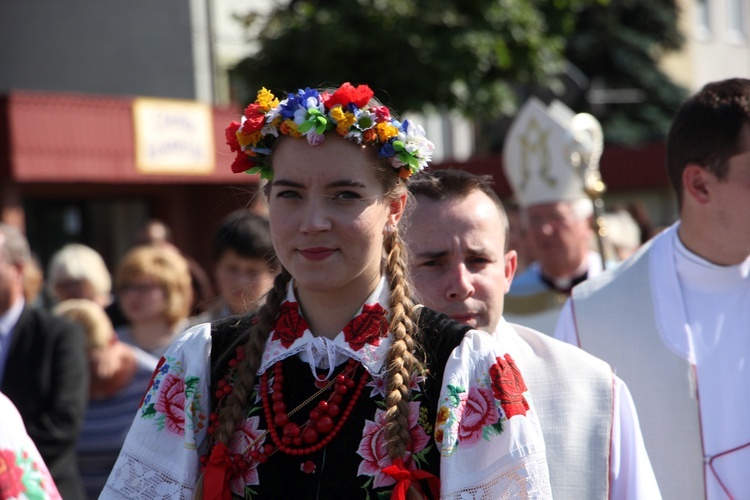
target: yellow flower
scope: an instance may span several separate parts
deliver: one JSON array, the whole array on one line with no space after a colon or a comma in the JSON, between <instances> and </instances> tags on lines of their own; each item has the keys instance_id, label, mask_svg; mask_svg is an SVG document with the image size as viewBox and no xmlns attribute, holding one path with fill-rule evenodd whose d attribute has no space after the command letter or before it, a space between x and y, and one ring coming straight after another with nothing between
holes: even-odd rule
<instances>
[{"instance_id":1,"label":"yellow flower","mask_svg":"<svg viewBox=\"0 0 750 500\"><path fill-rule=\"evenodd\" d=\"M277 98L269 91L264 87L257 93L256 103L259 104L264 111L268 111L272 108L278 106L279 102Z\"/></svg>"},{"instance_id":2,"label":"yellow flower","mask_svg":"<svg viewBox=\"0 0 750 500\"><path fill-rule=\"evenodd\" d=\"M286 119L281 123L280 130L282 134L289 135L293 137L302 137L302 133L299 133L297 124L291 119Z\"/></svg>"},{"instance_id":3,"label":"yellow flower","mask_svg":"<svg viewBox=\"0 0 750 500\"><path fill-rule=\"evenodd\" d=\"M336 131L342 136L348 133L353 124L355 123L356 119L353 113L347 111L343 111L343 108L340 106L335 106L330 112L330 116L337 124Z\"/></svg>"},{"instance_id":4,"label":"yellow flower","mask_svg":"<svg viewBox=\"0 0 750 500\"><path fill-rule=\"evenodd\" d=\"M380 142L386 143L389 139L398 135L398 129L389 123L382 122L375 125L375 129L378 135Z\"/></svg>"},{"instance_id":5,"label":"yellow flower","mask_svg":"<svg viewBox=\"0 0 750 500\"><path fill-rule=\"evenodd\" d=\"M255 131L250 134L244 134L241 130L237 130L236 134L239 144L243 147L250 145L255 145L262 137L261 131Z\"/></svg>"},{"instance_id":6,"label":"yellow flower","mask_svg":"<svg viewBox=\"0 0 750 500\"><path fill-rule=\"evenodd\" d=\"M449 408L445 406L441 406L438 411L438 414L436 420L436 425L439 426L445 424L450 416L450 410Z\"/></svg>"}]
</instances>

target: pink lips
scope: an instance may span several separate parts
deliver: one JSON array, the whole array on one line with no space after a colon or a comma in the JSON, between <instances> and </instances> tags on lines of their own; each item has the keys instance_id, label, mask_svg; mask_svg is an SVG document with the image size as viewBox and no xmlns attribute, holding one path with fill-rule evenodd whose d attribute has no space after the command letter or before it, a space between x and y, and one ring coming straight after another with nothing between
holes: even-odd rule
<instances>
[{"instance_id":1,"label":"pink lips","mask_svg":"<svg viewBox=\"0 0 750 500\"><path fill-rule=\"evenodd\" d=\"M333 254L337 250L323 247L318 247L314 248L309 248L298 250L306 259L314 261L318 261L323 260Z\"/></svg>"},{"instance_id":2,"label":"pink lips","mask_svg":"<svg viewBox=\"0 0 750 500\"><path fill-rule=\"evenodd\" d=\"M461 323L467 324L471 324L471 322L476 320L476 314L453 314L455 315L450 315L451 318Z\"/></svg>"}]
</instances>

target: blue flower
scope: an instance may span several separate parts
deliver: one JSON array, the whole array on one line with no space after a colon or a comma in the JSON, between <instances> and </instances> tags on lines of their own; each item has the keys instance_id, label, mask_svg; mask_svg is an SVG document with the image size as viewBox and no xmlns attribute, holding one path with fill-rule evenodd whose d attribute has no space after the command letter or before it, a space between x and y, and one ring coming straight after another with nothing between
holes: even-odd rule
<instances>
[{"instance_id":1,"label":"blue flower","mask_svg":"<svg viewBox=\"0 0 750 500\"><path fill-rule=\"evenodd\" d=\"M159 370L161 374L167 374L169 370L170 366L169 364L165 363Z\"/></svg>"},{"instance_id":2,"label":"blue flower","mask_svg":"<svg viewBox=\"0 0 750 500\"><path fill-rule=\"evenodd\" d=\"M392 141L389 141L389 142L383 145L379 152L379 156L383 158L387 158L391 157L396 154L396 151L392 144Z\"/></svg>"},{"instance_id":3,"label":"blue flower","mask_svg":"<svg viewBox=\"0 0 750 500\"><path fill-rule=\"evenodd\" d=\"M155 379L152 385L153 389L158 389L160 385L161 379Z\"/></svg>"}]
</instances>

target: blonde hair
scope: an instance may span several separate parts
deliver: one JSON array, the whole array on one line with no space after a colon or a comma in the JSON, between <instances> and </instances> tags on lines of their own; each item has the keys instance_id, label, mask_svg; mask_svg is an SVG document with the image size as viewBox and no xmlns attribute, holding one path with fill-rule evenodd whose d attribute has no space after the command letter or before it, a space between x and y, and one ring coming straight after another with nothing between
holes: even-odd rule
<instances>
[{"instance_id":1,"label":"blonde hair","mask_svg":"<svg viewBox=\"0 0 750 500\"><path fill-rule=\"evenodd\" d=\"M99 304L87 299L70 299L62 302L53 308L53 313L58 316L64 317L80 325L85 332L87 348L90 349L108 346L114 336L114 330L111 322L105 311Z\"/></svg>"},{"instance_id":2,"label":"blonde hair","mask_svg":"<svg viewBox=\"0 0 750 500\"><path fill-rule=\"evenodd\" d=\"M171 328L189 315L193 294L188 262L176 250L166 247L146 245L133 248L123 257L118 265L115 276L116 290L121 291L128 283L136 279L144 278L153 280L164 289L167 303L166 318Z\"/></svg>"},{"instance_id":3,"label":"blonde hair","mask_svg":"<svg viewBox=\"0 0 750 500\"><path fill-rule=\"evenodd\" d=\"M384 237L385 271L391 290L388 318L392 341L386 360L386 406L385 419L387 452L392 459L404 457L410 441L409 424L409 405L412 377L423 368L418 356L421 345L418 338L417 315L412 298L412 291L407 272L406 248L396 228L392 228ZM221 443L228 446L237 427L245 418L250 395L256 379L266 341L273 327L291 278L289 272L282 266L271 290L267 293L264 305L257 311L257 322L250 328L245 346L245 356L237 365L237 377L233 390L220 410L216 427L212 437L212 446ZM363 147L363 154L373 154L373 165L384 188L386 198L394 199L407 192L405 182L389 164L378 158L370 147ZM202 477L196 489L196 499L203 493Z\"/></svg>"},{"instance_id":4,"label":"blonde hair","mask_svg":"<svg viewBox=\"0 0 750 500\"><path fill-rule=\"evenodd\" d=\"M59 283L64 280L84 281L90 284L95 295L106 301L111 293L112 283L109 271L101 255L93 249L85 245L79 244L68 244L54 254L48 267L48 290L54 298L59 299L56 289Z\"/></svg>"}]
</instances>

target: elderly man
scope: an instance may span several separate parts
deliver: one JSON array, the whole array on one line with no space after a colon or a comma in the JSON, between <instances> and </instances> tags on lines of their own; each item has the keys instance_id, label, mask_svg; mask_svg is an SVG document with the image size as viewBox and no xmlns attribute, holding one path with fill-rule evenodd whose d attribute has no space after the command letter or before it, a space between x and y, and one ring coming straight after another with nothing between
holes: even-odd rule
<instances>
[{"instance_id":1,"label":"elderly man","mask_svg":"<svg viewBox=\"0 0 750 500\"><path fill-rule=\"evenodd\" d=\"M546 444L553 496L564 499L659 499L660 495L642 441L637 419L627 387L612 372L607 364L578 349L533 330L508 323L502 318L504 297L512 281L516 266L516 251L505 249L508 227L502 206L487 179L456 170L441 170L417 179L409 186L417 202L405 235L411 254L411 269L417 291L424 304L470 326L512 339L515 346L514 356L525 377L539 415Z\"/></svg>"},{"instance_id":2,"label":"elderly man","mask_svg":"<svg viewBox=\"0 0 750 500\"><path fill-rule=\"evenodd\" d=\"M0 223L0 390L14 403L22 417L28 432L42 456L63 498L77 499L84 497L76 460L75 447L84 417L88 394L88 373L83 332L69 321L52 316L41 309L28 307L25 303L23 293L23 270L30 257L29 247L25 237L14 227Z\"/></svg>"},{"instance_id":3,"label":"elderly man","mask_svg":"<svg viewBox=\"0 0 750 500\"><path fill-rule=\"evenodd\" d=\"M603 268L601 255L591 250L595 240L592 228L593 205L585 190L583 169L590 163L596 163L601 152L602 135L600 125L589 115L576 115L561 103L555 101L549 106L532 97L525 104L516 117L505 139L503 168L521 209L521 220L527 236L529 246L536 260L516 277L506 298L505 315L507 319L552 335L561 309L573 286L582 281L599 273Z\"/></svg>"},{"instance_id":4,"label":"elderly man","mask_svg":"<svg viewBox=\"0 0 750 500\"><path fill-rule=\"evenodd\" d=\"M667 169L679 202L680 220L658 235L617 268L575 288L570 301L562 313L555 336L577 345L609 362L630 385L642 421L643 437L665 498L694 499L750 498L750 418L750 375L747 368L750 357L750 141L750 79L734 79L710 83L683 104L675 116L667 141Z\"/></svg>"}]
</instances>

